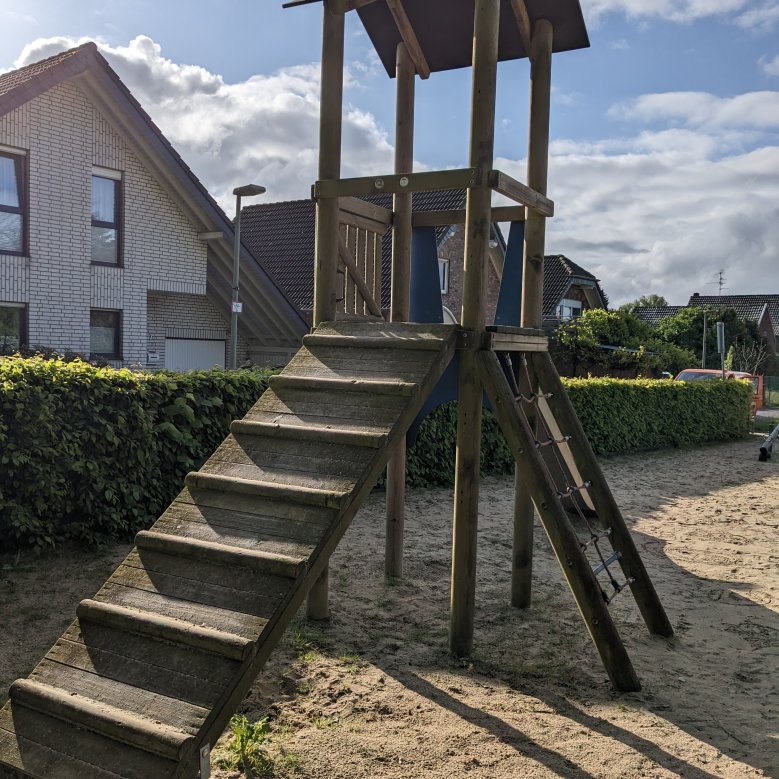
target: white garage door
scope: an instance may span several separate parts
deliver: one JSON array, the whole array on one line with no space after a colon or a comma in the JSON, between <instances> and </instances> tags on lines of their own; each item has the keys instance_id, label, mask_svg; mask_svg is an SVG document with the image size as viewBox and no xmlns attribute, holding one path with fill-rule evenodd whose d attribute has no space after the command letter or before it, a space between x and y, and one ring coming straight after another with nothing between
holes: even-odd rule
<instances>
[{"instance_id":1,"label":"white garage door","mask_svg":"<svg viewBox=\"0 0 779 779\"><path fill-rule=\"evenodd\" d=\"M179 371L198 369L210 369L216 365L224 367L225 363L225 340L170 339L165 340L165 369Z\"/></svg>"}]
</instances>

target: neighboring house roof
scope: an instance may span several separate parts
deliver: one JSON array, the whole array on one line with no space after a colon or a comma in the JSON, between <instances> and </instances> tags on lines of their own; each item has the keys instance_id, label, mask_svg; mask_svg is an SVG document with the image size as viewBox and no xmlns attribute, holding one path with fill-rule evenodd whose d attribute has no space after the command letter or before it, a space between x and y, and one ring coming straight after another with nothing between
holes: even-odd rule
<instances>
[{"instance_id":1,"label":"neighboring house roof","mask_svg":"<svg viewBox=\"0 0 779 779\"><path fill-rule=\"evenodd\" d=\"M544 261L543 306L543 317L556 317L560 301L565 298L568 291L572 286L580 286L592 291L595 300L590 301L592 307L607 307L608 299L600 286L599 281L594 275L563 255L546 255ZM594 301L597 305L592 305Z\"/></svg>"},{"instance_id":2,"label":"neighboring house roof","mask_svg":"<svg viewBox=\"0 0 779 779\"><path fill-rule=\"evenodd\" d=\"M0 74L0 117L65 81L72 80L131 147L136 155L165 188L200 232L222 232L223 238L209 243L208 294L221 310L230 311L233 243L234 237L232 223L100 53L94 43L90 42L11 72ZM309 328L301 313L244 244L242 254L241 296L246 304L239 325L246 336L268 344L295 343Z\"/></svg>"},{"instance_id":3,"label":"neighboring house roof","mask_svg":"<svg viewBox=\"0 0 779 779\"><path fill-rule=\"evenodd\" d=\"M749 295L719 295L703 296L696 293L689 298L688 306L710 306L714 308L724 307L733 308L738 317L755 321L759 323L764 314L766 308L770 316L774 334L779 338L779 294Z\"/></svg>"},{"instance_id":4,"label":"neighboring house roof","mask_svg":"<svg viewBox=\"0 0 779 779\"><path fill-rule=\"evenodd\" d=\"M680 311L686 308L686 306L640 306L635 308L633 312L639 319L651 326L656 326L662 321L667 318L675 315Z\"/></svg>"},{"instance_id":5,"label":"neighboring house roof","mask_svg":"<svg viewBox=\"0 0 779 779\"><path fill-rule=\"evenodd\" d=\"M243 208L241 214L241 236L244 243L272 275L294 303L302 310L311 310L313 306L314 279L315 215L315 204L313 200L296 200L271 203L259 203ZM412 205L414 212L461 209L465 207L466 195L464 191L453 191L414 192ZM382 308L390 308L391 229L387 228L382 241ZM364 198L370 203L392 209L392 195L381 194ZM436 232L439 242L446 234L446 228L437 228Z\"/></svg>"}]
</instances>

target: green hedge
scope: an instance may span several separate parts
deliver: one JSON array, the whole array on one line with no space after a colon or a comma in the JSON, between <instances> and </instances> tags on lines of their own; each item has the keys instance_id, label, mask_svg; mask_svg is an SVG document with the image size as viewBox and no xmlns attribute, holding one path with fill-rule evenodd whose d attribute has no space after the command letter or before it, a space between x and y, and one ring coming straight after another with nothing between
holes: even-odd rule
<instances>
[{"instance_id":1,"label":"green hedge","mask_svg":"<svg viewBox=\"0 0 779 779\"><path fill-rule=\"evenodd\" d=\"M89 544L128 536L151 523L175 496L187 471L197 468L222 440L232 419L242 417L267 386L268 371L206 371L181 374L146 374L47 359L0 358L0 551L27 546L53 546L67 538ZM597 454L607 454L735 439L747 433L751 389L745 382L681 382L607 379L563 380ZM453 482L456 430L456 404L450 403L435 410L423 423L416 445L408 453L408 480L410 487ZM513 461L493 416L485 412L481 467L484 473L510 473Z\"/></svg>"},{"instance_id":2,"label":"green hedge","mask_svg":"<svg viewBox=\"0 0 779 779\"><path fill-rule=\"evenodd\" d=\"M183 474L199 465L223 439L231 419L243 416L267 385L267 371L200 371L183 374L146 374L49 359L12 357L0 359L0 551L25 546L52 546L67 538L90 544L110 538L126 538L155 519L180 489Z\"/></svg>"},{"instance_id":3,"label":"green hedge","mask_svg":"<svg viewBox=\"0 0 779 779\"><path fill-rule=\"evenodd\" d=\"M738 381L674 382L665 380L595 378L591 379L562 379L596 455L610 455L626 452L698 445L744 437L749 431L749 412L752 390L748 383ZM456 403L448 403L433 411L422 425L417 443L409 452L407 469L409 486L453 483L456 439ZM513 459L491 412L485 412L481 454L482 472L505 474L513 471Z\"/></svg>"}]
</instances>

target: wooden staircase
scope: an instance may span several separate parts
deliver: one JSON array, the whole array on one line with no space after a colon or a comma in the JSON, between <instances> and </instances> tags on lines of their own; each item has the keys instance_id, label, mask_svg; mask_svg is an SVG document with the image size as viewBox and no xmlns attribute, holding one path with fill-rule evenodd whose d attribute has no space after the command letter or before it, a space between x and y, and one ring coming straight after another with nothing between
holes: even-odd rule
<instances>
[{"instance_id":1,"label":"wooden staircase","mask_svg":"<svg viewBox=\"0 0 779 779\"><path fill-rule=\"evenodd\" d=\"M160 779L207 776L208 751L224 729L379 476L395 443L403 436L454 353L458 330L453 326L362 323L325 323L304 340L304 345L243 420L232 423L231 434L197 473L188 474L185 487L150 530L137 534L135 547L95 596L79 604L77 618L28 677L11 685L8 704L0 711L0 776L44 779Z\"/></svg>"}]
</instances>

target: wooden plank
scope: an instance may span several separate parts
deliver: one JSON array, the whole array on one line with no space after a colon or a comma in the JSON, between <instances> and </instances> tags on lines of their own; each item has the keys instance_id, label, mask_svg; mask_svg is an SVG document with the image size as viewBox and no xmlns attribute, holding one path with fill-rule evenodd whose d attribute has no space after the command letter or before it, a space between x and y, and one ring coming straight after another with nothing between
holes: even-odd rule
<instances>
[{"instance_id":1,"label":"wooden plank","mask_svg":"<svg viewBox=\"0 0 779 779\"><path fill-rule=\"evenodd\" d=\"M354 336L379 337L431 338L440 340L442 352L447 349L447 345L452 336L462 329L456 325L428 323L386 322L363 322L357 323L328 321L320 324L315 330L315 334L350 335Z\"/></svg>"},{"instance_id":2,"label":"wooden plank","mask_svg":"<svg viewBox=\"0 0 779 779\"><path fill-rule=\"evenodd\" d=\"M230 580L225 569L236 570L248 569L262 576L268 576L280 581L297 578L305 571L305 558L274 554L262 551L248 550L218 543L198 541L160 532L140 531L135 538L135 546L143 552L158 552L171 558L171 565L178 558L190 566L200 563L199 572L206 572L212 568L222 569L222 583ZM197 575L188 577L199 581L203 580Z\"/></svg>"},{"instance_id":3,"label":"wooden plank","mask_svg":"<svg viewBox=\"0 0 779 779\"><path fill-rule=\"evenodd\" d=\"M266 415L275 413L326 416L331 416L345 419L364 420L367 426L374 424L389 428L400 412L406 400L400 395L362 393L358 396L343 392L339 387L337 391L285 388L264 394L262 401L255 405L245 416L244 420L259 420L266 419Z\"/></svg>"},{"instance_id":4,"label":"wooden plank","mask_svg":"<svg viewBox=\"0 0 779 779\"><path fill-rule=\"evenodd\" d=\"M376 409L376 416L372 419L366 418L365 409L342 407L335 409L318 404L295 404L295 413L286 408L276 411L261 411L252 413L252 418L269 424L279 424L288 427L296 426L304 429L309 426L330 426L346 432L352 429L379 437L387 435L397 415L390 409ZM303 413L308 408L315 410L321 410L325 413Z\"/></svg>"},{"instance_id":5,"label":"wooden plank","mask_svg":"<svg viewBox=\"0 0 779 779\"><path fill-rule=\"evenodd\" d=\"M113 705L73 692L28 679L23 679L12 683L9 694L14 703L64 720L75 725L172 760L180 760L187 747L195 740L192 733L180 731L160 720L156 722ZM94 690L93 694L100 695L100 690ZM90 674L93 680L101 679Z\"/></svg>"},{"instance_id":6,"label":"wooden plank","mask_svg":"<svg viewBox=\"0 0 779 779\"><path fill-rule=\"evenodd\" d=\"M77 607L78 619L82 625L88 622L112 627L120 631L136 633L207 651L219 656L243 661L250 656L254 648L253 640L236 634L214 629L203 625L196 625L188 621L168 617L159 613L147 612L136 606L125 606L86 598Z\"/></svg>"},{"instance_id":7,"label":"wooden plank","mask_svg":"<svg viewBox=\"0 0 779 779\"><path fill-rule=\"evenodd\" d=\"M354 216L359 216L369 221L377 224L376 232L384 233L393 220L393 211L389 209L370 202L353 197L345 197L339 199L339 205L342 216L342 222L349 222L349 219Z\"/></svg>"},{"instance_id":8,"label":"wooden plank","mask_svg":"<svg viewBox=\"0 0 779 779\"><path fill-rule=\"evenodd\" d=\"M409 397L415 395L418 391L417 383L408 381L387 379L386 376L377 376L373 374L351 378L329 374L320 375L316 374L310 375L302 371L298 376L292 373L283 373L270 377L269 381L272 389L279 395L287 389L303 389L309 391L335 391L355 393L382 394Z\"/></svg>"},{"instance_id":9,"label":"wooden plank","mask_svg":"<svg viewBox=\"0 0 779 779\"><path fill-rule=\"evenodd\" d=\"M452 210L420 211L412 214L412 226L417 227L435 227L465 224L466 213L465 209L454 209ZM500 206L491 208L490 219L492 223L521 221L525 221L525 208L521 206Z\"/></svg>"},{"instance_id":10,"label":"wooden plank","mask_svg":"<svg viewBox=\"0 0 779 779\"><path fill-rule=\"evenodd\" d=\"M517 413L513 397L495 353L483 351L478 355L484 385L493 407L494 412L516 461L521 468L548 537L589 632L613 685L617 690L632 691L640 689L640 683L603 599L600 587L580 546L579 540L570 523L560 502L555 488L548 480L541 457L533 443L533 436L523 416Z\"/></svg>"},{"instance_id":11,"label":"wooden plank","mask_svg":"<svg viewBox=\"0 0 779 779\"><path fill-rule=\"evenodd\" d=\"M157 576L173 577L201 584L207 587L229 588L240 593L242 597L257 596L269 602L269 606L286 595L291 585L290 577L270 574L247 567L220 565L201 560L177 556L154 550L137 548L132 550L122 565L142 569L154 580L156 587L162 582ZM242 547L232 547L239 551Z\"/></svg>"},{"instance_id":12,"label":"wooden plank","mask_svg":"<svg viewBox=\"0 0 779 779\"><path fill-rule=\"evenodd\" d=\"M154 530L205 541L212 541L249 549L258 549L274 553L298 555L310 554L317 544L307 540L299 540L292 538L292 532L271 532L233 526L229 524L219 524L212 522L197 521L166 514L152 526ZM237 525L237 521L231 518L232 524Z\"/></svg>"},{"instance_id":13,"label":"wooden plank","mask_svg":"<svg viewBox=\"0 0 779 779\"><path fill-rule=\"evenodd\" d=\"M182 518L219 525L244 529L253 532L263 532L301 540L311 539L330 523L335 514L333 509L307 505L297 505L281 500L262 499L238 494L230 495L223 492L192 489L185 487L162 516Z\"/></svg>"},{"instance_id":14,"label":"wooden plank","mask_svg":"<svg viewBox=\"0 0 779 779\"><path fill-rule=\"evenodd\" d=\"M78 729L48 715L10 703L0 711L0 762L20 767L30 776L65 779L170 779L176 768L175 762L135 748L93 732ZM118 765L122 766L121 776L115 772Z\"/></svg>"},{"instance_id":15,"label":"wooden plank","mask_svg":"<svg viewBox=\"0 0 779 779\"><path fill-rule=\"evenodd\" d=\"M440 351L442 345L440 339L426 338L411 338L399 336L376 337L370 336L336 335L312 333L303 337L303 345L311 351L318 352L322 348L357 349L392 349L400 351L411 350Z\"/></svg>"},{"instance_id":16,"label":"wooden plank","mask_svg":"<svg viewBox=\"0 0 779 779\"><path fill-rule=\"evenodd\" d=\"M261 634L268 620L259 616L241 613L233 610L200 604L120 585L108 580L94 597L96 601L163 616L176 621L210 629L216 631L241 637L253 641Z\"/></svg>"},{"instance_id":17,"label":"wooden plank","mask_svg":"<svg viewBox=\"0 0 779 779\"><path fill-rule=\"evenodd\" d=\"M512 334L497 332L488 332L485 347L493 351L536 352L544 352L548 351L548 336Z\"/></svg>"},{"instance_id":18,"label":"wooden plank","mask_svg":"<svg viewBox=\"0 0 779 779\"><path fill-rule=\"evenodd\" d=\"M320 442L333 445L345 445L354 447L377 448L383 444L385 436L381 434L376 434L358 429L349 429L345 430L334 426L322 426L310 425L306 427L287 425L278 422L270 423L246 420L234 420L229 428L234 436L255 436L262 439L273 438L281 438L293 440L300 442Z\"/></svg>"},{"instance_id":19,"label":"wooden plank","mask_svg":"<svg viewBox=\"0 0 779 779\"><path fill-rule=\"evenodd\" d=\"M350 196L364 196L385 193L468 189L480 183L475 168L447 170L423 172L399 175L388 175L339 179L323 179L315 183L313 190L315 198L336 198Z\"/></svg>"},{"instance_id":20,"label":"wooden plank","mask_svg":"<svg viewBox=\"0 0 779 779\"><path fill-rule=\"evenodd\" d=\"M489 174L489 182L491 187L501 194L523 205L542 216L549 217L554 216L554 202L538 191L514 179L507 174L497 170L492 170Z\"/></svg>"},{"instance_id":21,"label":"wooden plank","mask_svg":"<svg viewBox=\"0 0 779 779\"><path fill-rule=\"evenodd\" d=\"M227 492L235 492L268 498L283 499L302 504L324 506L339 508L349 491L349 487L323 487L321 483L312 478L306 479L299 474L275 473L273 481L263 481L257 468L214 461L207 463L201 471L188 473L185 479L185 484L190 487L220 490ZM308 484L300 483L307 480Z\"/></svg>"},{"instance_id":22,"label":"wooden plank","mask_svg":"<svg viewBox=\"0 0 779 779\"><path fill-rule=\"evenodd\" d=\"M280 593L277 587L269 592L258 591L252 592L222 584L201 582L161 571L150 571L143 566L135 567L122 564L116 570L106 584L130 588L189 603L238 613L268 620L286 595L292 585L292 580L286 580L286 585ZM140 560L145 559L142 552Z\"/></svg>"},{"instance_id":23,"label":"wooden plank","mask_svg":"<svg viewBox=\"0 0 779 779\"><path fill-rule=\"evenodd\" d=\"M152 734L155 721L175 730L177 734L196 734L209 711L208 707L199 706L170 696L160 694L148 689L143 681L140 686L123 682L67 662L70 654L63 646L58 656L66 662L56 660L47 655L29 676L30 680L52 687L64 694L74 694L98 704L105 704L116 707L142 720L148 720ZM88 652L71 643L70 648L76 650L72 654L74 659L85 654L88 660ZM112 731L101 730L96 731L114 737ZM177 742L181 741L180 736L173 735Z\"/></svg>"},{"instance_id":24,"label":"wooden plank","mask_svg":"<svg viewBox=\"0 0 779 779\"><path fill-rule=\"evenodd\" d=\"M418 381L427 371L431 357L423 353L412 350L378 352L374 349L361 349L317 348L314 353L303 347L293 358L280 376L306 376L308 371L314 377L330 376L343 379L376 377L383 380L413 382Z\"/></svg>"},{"instance_id":25,"label":"wooden plank","mask_svg":"<svg viewBox=\"0 0 779 779\"><path fill-rule=\"evenodd\" d=\"M75 621L64 633L46 657L145 688L161 694L207 708L213 707L239 669L237 661L188 647L183 652L180 645L152 637L118 631L110 627L87 622L82 623Z\"/></svg>"}]
</instances>

